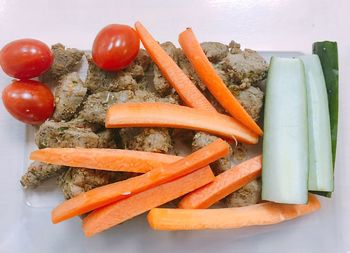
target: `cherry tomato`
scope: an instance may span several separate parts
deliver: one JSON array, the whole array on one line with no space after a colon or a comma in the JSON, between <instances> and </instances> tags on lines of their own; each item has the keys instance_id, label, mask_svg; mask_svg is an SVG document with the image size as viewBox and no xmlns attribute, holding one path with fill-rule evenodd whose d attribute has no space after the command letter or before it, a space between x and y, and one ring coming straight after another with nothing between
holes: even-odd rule
<instances>
[{"instance_id":1,"label":"cherry tomato","mask_svg":"<svg viewBox=\"0 0 350 253\"><path fill-rule=\"evenodd\" d=\"M92 56L94 61L97 66L105 70L110 71L114 71L122 69L127 67L136 57L138 53L140 45L140 41L138 35L134 29L127 25L111 24L102 29L98 34L95 39L93 45L92 52Z\"/></svg>"},{"instance_id":2,"label":"cherry tomato","mask_svg":"<svg viewBox=\"0 0 350 253\"><path fill-rule=\"evenodd\" d=\"M24 81L14 81L3 90L2 95L2 99L5 106L8 112L17 119L25 123L34 125L39 124L43 122L53 114L54 108L54 97L51 91L47 85L33 80L28 80Z\"/></svg>"},{"instance_id":3,"label":"cherry tomato","mask_svg":"<svg viewBox=\"0 0 350 253\"><path fill-rule=\"evenodd\" d=\"M0 52L0 64L4 72L10 76L20 79L29 79L38 76L49 69L53 61L53 56L51 51L49 47L41 41L32 39L19 39L11 42L4 46Z\"/></svg>"}]
</instances>

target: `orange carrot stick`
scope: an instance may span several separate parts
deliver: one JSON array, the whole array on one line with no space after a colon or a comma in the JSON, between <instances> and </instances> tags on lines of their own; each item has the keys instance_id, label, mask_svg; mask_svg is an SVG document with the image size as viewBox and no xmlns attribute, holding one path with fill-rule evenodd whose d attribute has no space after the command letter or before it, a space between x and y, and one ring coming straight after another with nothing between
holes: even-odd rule
<instances>
[{"instance_id":1,"label":"orange carrot stick","mask_svg":"<svg viewBox=\"0 0 350 253\"><path fill-rule=\"evenodd\" d=\"M147 218L150 225L153 229L160 230L189 230L212 229L228 229L245 227L249 226L266 225L274 224L289 220L315 211L320 208L320 203L314 195L310 194L309 197L309 202L306 204L282 204L270 202L263 203L249 206L233 208L209 209L171 209L155 208L150 211Z\"/></svg>"},{"instance_id":2,"label":"orange carrot stick","mask_svg":"<svg viewBox=\"0 0 350 253\"><path fill-rule=\"evenodd\" d=\"M220 139L197 151L182 159L166 166L167 167L159 167L139 176L122 181L96 188L81 194L60 204L52 212L52 222L57 223L75 216L80 215L127 197L150 188L172 180L185 175L205 166L228 154L229 148L228 144Z\"/></svg>"},{"instance_id":3,"label":"orange carrot stick","mask_svg":"<svg viewBox=\"0 0 350 253\"><path fill-rule=\"evenodd\" d=\"M185 176L139 193L130 197L111 204L94 211L83 220L83 229L86 236L91 236L121 223L145 212L155 207L159 206L177 198L202 186L211 182L215 178L209 166L200 169Z\"/></svg>"},{"instance_id":4,"label":"orange carrot stick","mask_svg":"<svg viewBox=\"0 0 350 253\"><path fill-rule=\"evenodd\" d=\"M263 133L261 129L246 111L236 98L232 94L225 84L216 72L214 68L207 58L195 36L190 28L188 28L180 34L179 38L179 42L186 56L195 70L199 77L202 81L207 87L212 94L227 112L228 112L239 121L253 131L259 135Z\"/></svg>"},{"instance_id":5,"label":"orange carrot stick","mask_svg":"<svg viewBox=\"0 0 350 253\"><path fill-rule=\"evenodd\" d=\"M179 204L179 207L185 209L204 209L209 207L221 199L225 197L231 193L237 190L261 175L262 161L261 154L236 166L218 175L213 182L195 191L190 193L183 198Z\"/></svg>"},{"instance_id":6,"label":"orange carrot stick","mask_svg":"<svg viewBox=\"0 0 350 253\"><path fill-rule=\"evenodd\" d=\"M158 67L163 75L170 84L177 92L186 105L194 108L206 110L212 112L216 112L216 110L206 98L186 75L178 66L173 60L162 48L146 29L140 22L136 22L135 25L136 30L142 42L142 43L152 59Z\"/></svg>"},{"instance_id":7,"label":"orange carrot stick","mask_svg":"<svg viewBox=\"0 0 350 253\"><path fill-rule=\"evenodd\" d=\"M110 149L84 148L48 148L37 150L31 153L30 159L51 164L75 167L89 168L92 169L114 171L120 171L142 173L148 172L152 169L172 163L181 159L182 157L178 156L163 154L130 150Z\"/></svg>"},{"instance_id":8,"label":"orange carrot stick","mask_svg":"<svg viewBox=\"0 0 350 253\"><path fill-rule=\"evenodd\" d=\"M202 110L194 109L189 107L163 103L127 103L123 104L116 104L110 107L107 113L105 122L106 128L135 127L163 127L182 128L208 132L213 134L232 139L236 139L239 141L250 144L256 144L258 141L258 136L234 119L232 117L217 113L212 113Z\"/></svg>"}]
</instances>

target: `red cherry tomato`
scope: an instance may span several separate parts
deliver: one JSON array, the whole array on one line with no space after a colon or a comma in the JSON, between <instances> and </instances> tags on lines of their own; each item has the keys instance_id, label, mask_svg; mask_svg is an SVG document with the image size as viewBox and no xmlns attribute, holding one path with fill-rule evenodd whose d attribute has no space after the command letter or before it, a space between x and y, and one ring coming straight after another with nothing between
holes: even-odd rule
<instances>
[{"instance_id":1,"label":"red cherry tomato","mask_svg":"<svg viewBox=\"0 0 350 253\"><path fill-rule=\"evenodd\" d=\"M2 99L5 106L8 112L17 119L25 123L34 125L39 124L43 122L53 114L54 108L54 97L51 91L48 86L44 84L37 81L29 80L24 81L14 81L3 90L2 95Z\"/></svg>"},{"instance_id":2,"label":"red cherry tomato","mask_svg":"<svg viewBox=\"0 0 350 253\"><path fill-rule=\"evenodd\" d=\"M127 67L136 57L138 53L140 45L140 41L138 35L134 29L127 25L111 24L102 29L98 34L95 39L93 45L92 52L92 56L94 61L97 66L105 70L110 71L114 71L122 69Z\"/></svg>"},{"instance_id":3,"label":"red cherry tomato","mask_svg":"<svg viewBox=\"0 0 350 253\"><path fill-rule=\"evenodd\" d=\"M16 40L9 43L2 48L0 52L0 64L4 72L10 76L20 79L29 79L38 76L49 69L53 61L53 56L51 51L49 47L41 41L32 39L19 39L21 40Z\"/></svg>"}]
</instances>

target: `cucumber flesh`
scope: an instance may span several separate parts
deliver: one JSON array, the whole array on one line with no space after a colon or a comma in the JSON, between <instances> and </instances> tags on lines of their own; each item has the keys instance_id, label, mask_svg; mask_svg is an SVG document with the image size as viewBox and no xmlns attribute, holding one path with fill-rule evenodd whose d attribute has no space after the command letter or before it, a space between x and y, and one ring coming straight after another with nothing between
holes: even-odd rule
<instances>
[{"instance_id":1,"label":"cucumber flesh","mask_svg":"<svg viewBox=\"0 0 350 253\"><path fill-rule=\"evenodd\" d=\"M308 111L309 159L308 189L312 191L323 191L328 192L333 191L333 176L332 153L331 135L327 93L326 86L319 57L316 55L307 55L299 57L304 62L307 90Z\"/></svg>"},{"instance_id":2,"label":"cucumber flesh","mask_svg":"<svg viewBox=\"0 0 350 253\"><path fill-rule=\"evenodd\" d=\"M262 199L280 203L303 204L307 202L308 198L308 131L307 102L306 83L303 62L299 59L272 57L270 64L266 89L264 120L263 159L262 184Z\"/></svg>"}]
</instances>

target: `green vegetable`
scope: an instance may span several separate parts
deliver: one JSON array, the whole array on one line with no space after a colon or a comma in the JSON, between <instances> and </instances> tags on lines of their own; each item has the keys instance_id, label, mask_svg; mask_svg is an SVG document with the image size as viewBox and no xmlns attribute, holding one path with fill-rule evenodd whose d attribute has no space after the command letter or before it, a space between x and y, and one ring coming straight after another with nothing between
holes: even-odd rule
<instances>
[{"instance_id":1,"label":"green vegetable","mask_svg":"<svg viewBox=\"0 0 350 253\"><path fill-rule=\"evenodd\" d=\"M306 83L303 62L299 59L272 57L270 64L266 89L264 124L263 155L262 188L262 199L274 202L296 204L303 204L307 202L308 198L308 133L307 100Z\"/></svg>"},{"instance_id":2,"label":"green vegetable","mask_svg":"<svg viewBox=\"0 0 350 253\"><path fill-rule=\"evenodd\" d=\"M335 165L336 153L337 136L338 122L338 56L337 43L329 41L324 41L322 42L315 42L313 45L313 52L319 56L321 63L326 83L328 96L329 108L330 117L331 135L332 144L333 162L333 170ZM327 197L331 197L331 192L326 193L322 192L314 192Z\"/></svg>"},{"instance_id":3,"label":"green vegetable","mask_svg":"<svg viewBox=\"0 0 350 253\"><path fill-rule=\"evenodd\" d=\"M300 57L304 64L307 89L308 113L308 120L309 152L309 166L308 189L314 191L322 191L329 192L333 191L333 177L332 150L330 124L327 93L326 86L319 57L316 55L307 55Z\"/></svg>"}]
</instances>

